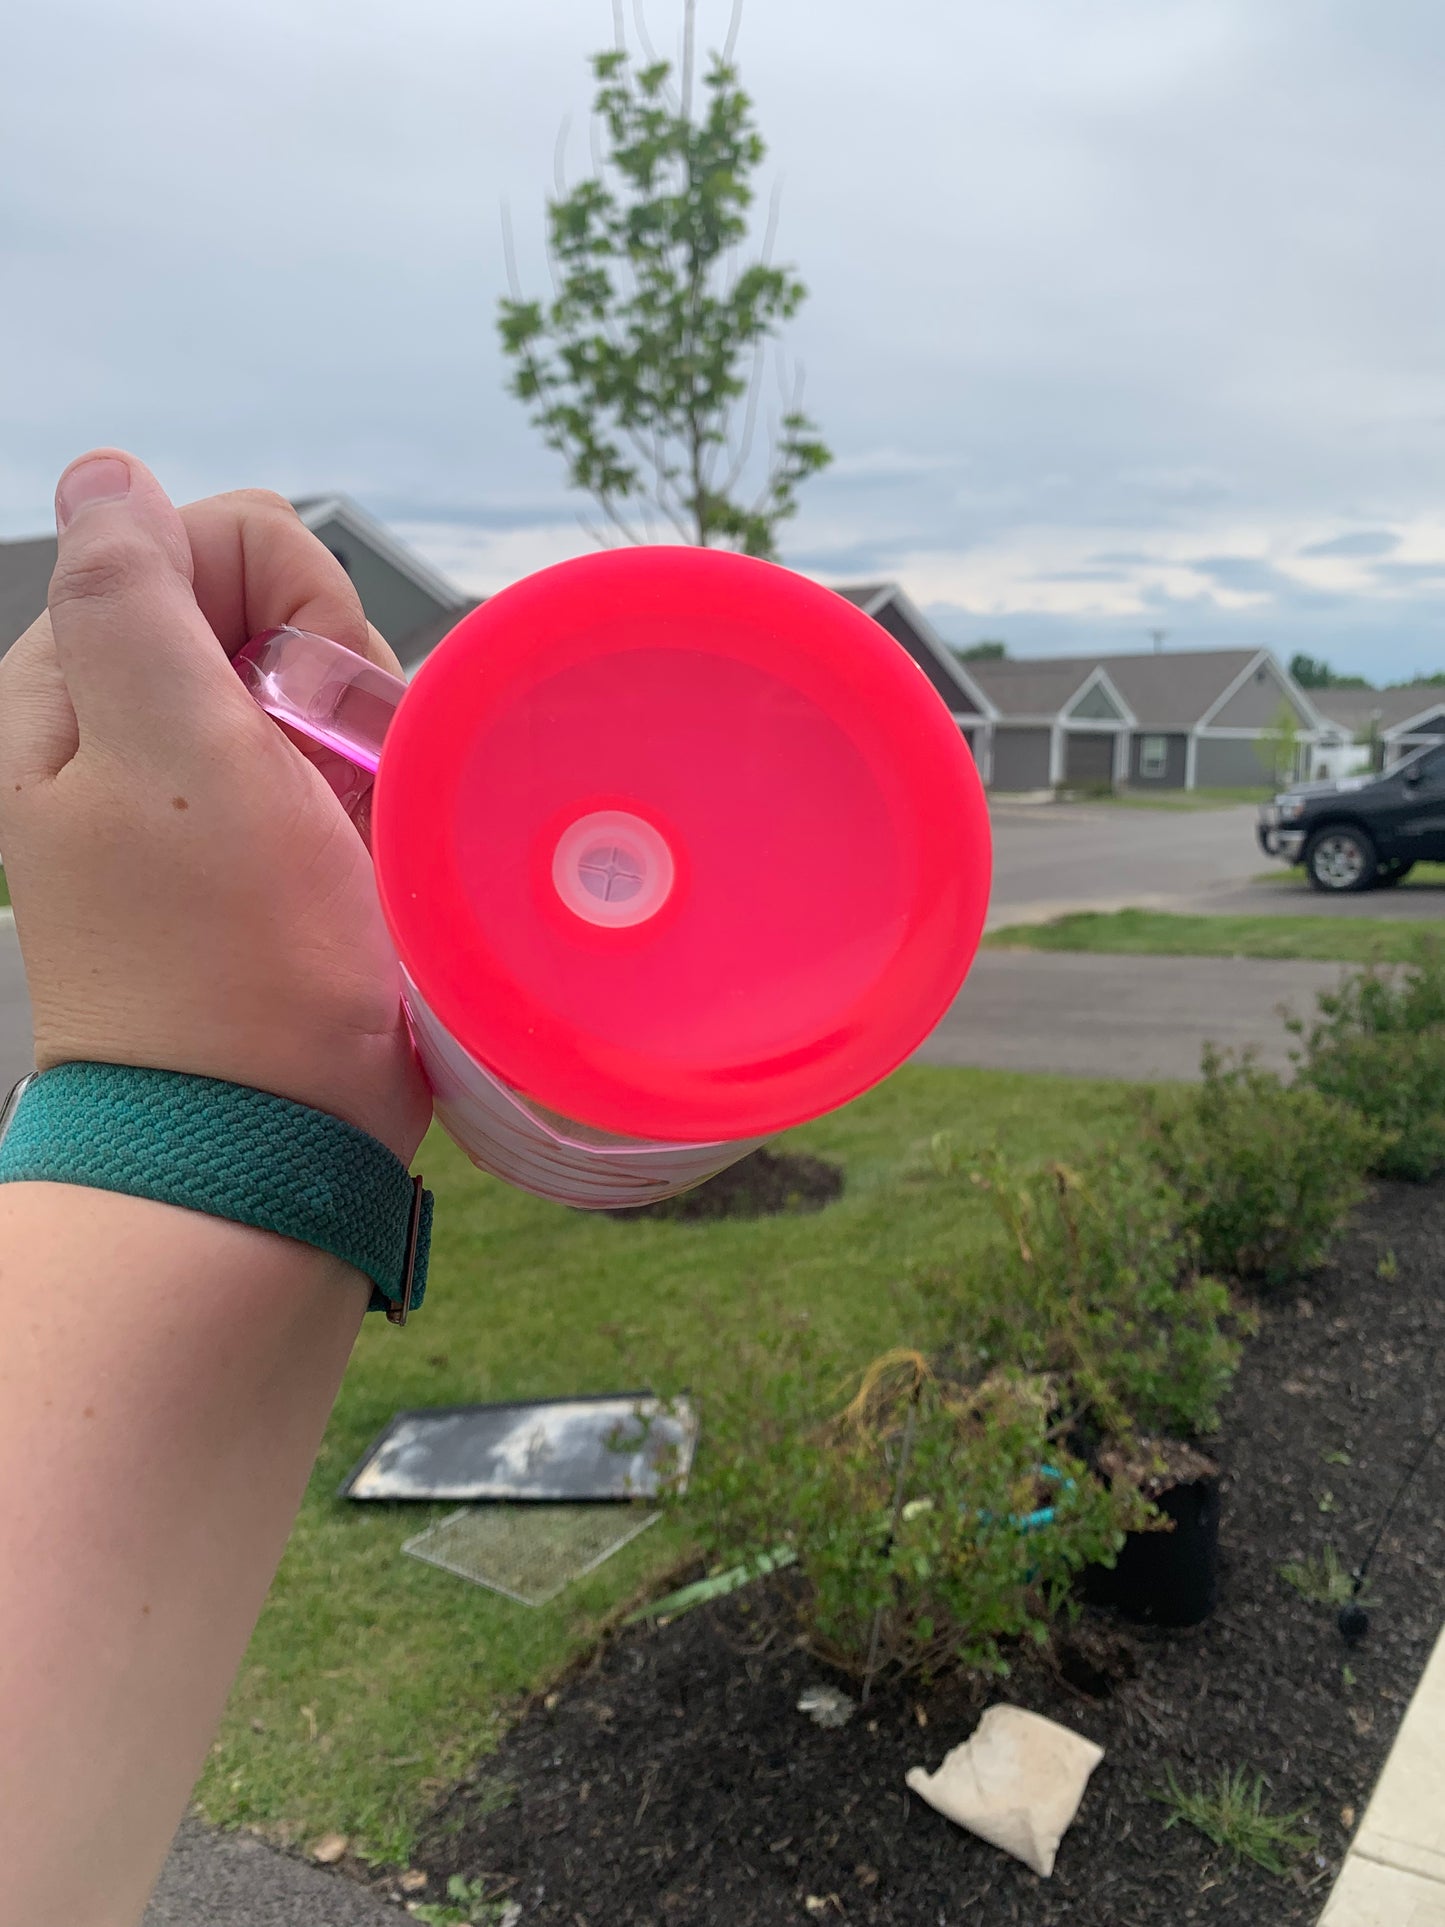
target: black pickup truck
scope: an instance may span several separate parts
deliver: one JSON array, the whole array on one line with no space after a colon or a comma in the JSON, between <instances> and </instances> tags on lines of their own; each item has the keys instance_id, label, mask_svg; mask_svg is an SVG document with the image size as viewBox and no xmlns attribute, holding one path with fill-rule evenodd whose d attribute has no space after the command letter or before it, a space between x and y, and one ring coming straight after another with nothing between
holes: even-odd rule
<instances>
[{"instance_id":1,"label":"black pickup truck","mask_svg":"<svg viewBox=\"0 0 1445 1927\"><path fill-rule=\"evenodd\" d=\"M1260 808L1257 834L1264 852L1292 864L1303 864L1312 886L1321 891L1350 892L1397 884L1419 860L1445 861L1445 746L1424 749L1380 775L1294 785Z\"/></svg>"}]
</instances>

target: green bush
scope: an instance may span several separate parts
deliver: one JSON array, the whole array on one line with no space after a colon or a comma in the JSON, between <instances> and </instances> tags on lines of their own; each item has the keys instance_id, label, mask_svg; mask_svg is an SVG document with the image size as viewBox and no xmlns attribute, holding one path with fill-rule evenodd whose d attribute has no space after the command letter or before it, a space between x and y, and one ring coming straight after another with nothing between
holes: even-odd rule
<instances>
[{"instance_id":1,"label":"green bush","mask_svg":"<svg viewBox=\"0 0 1445 1927\"><path fill-rule=\"evenodd\" d=\"M1185 1207L1179 1194L1150 1162L1120 1152L1077 1171L1059 1165L1023 1172L993 1158L975 1180L988 1188L1008 1235L1006 1243L972 1281L958 1283L963 1343L972 1343L989 1363L1013 1371L1051 1374L1075 1420L1124 1439L1136 1431L1186 1438L1207 1434L1217 1427L1219 1404L1231 1381L1241 1349L1231 1329L1244 1324L1223 1284L1199 1275L1194 1242L1184 1229Z\"/></svg>"},{"instance_id":2,"label":"green bush","mask_svg":"<svg viewBox=\"0 0 1445 1927\"><path fill-rule=\"evenodd\" d=\"M1006 1644L1024 1635L1044 1640L1051 1617L1065 1606L1072 1577L1085 1563L1112 1562L1126 1530L1149 1524L1155 1515L1131 1488L1109 1489L1060 1445L1049 1383L996 1374L971 1387L936 1375L919 1353L904 1351L875 1360L845 1411L827 1414L809 1373L786 1369L772 1376L766 1401L708 1413L709 1450L687 1500L707 1551L731 1567L790 1550L802 1582L794 1594L806 1644L822 1658L860 1679L931 1677L958 1665L1006 1674Z\"/></svg>"},{"instance_id":3,"label":"green bush","mask_svg":"<svg viewBox=\"0 0 1445 1927\"><path fill-rule=\"evenodd\" d=\"M1320 1266L1365 1191L1365 1175L1389 1149L1388 1135L1357 1110L1313 1087L1287 1087L1280 1078L1247 1062L1230 1065L1211 1047L1204 1052L1202 1084L1178 1106L1167 1109L1151 1099L1145 1114L1160 1166L1183 1200L1185 1229L1194 1237L1203 1269L1270 1287L1282 1285Z\"/></svg>"},{"instance_id":4,"label":"green bush","mask_svg":"<svg viewBox=\"0 0 1445 1927\"><path fill-rule=\"evenodd\" d=\"M1299 1083L1349 1106L1378 1129L1380 1145L1369 1168L1377 1175L1424 1181L1445 1168L1445 953L1437 943L1425 942L1415 963L1393 970L1373 966L1350 974L1336 992L1319 995L1317 1018L1307 1027L1298 1021L1290 1027L1303 1039L1296 1057Z\"/></svg>"}]
</instances>

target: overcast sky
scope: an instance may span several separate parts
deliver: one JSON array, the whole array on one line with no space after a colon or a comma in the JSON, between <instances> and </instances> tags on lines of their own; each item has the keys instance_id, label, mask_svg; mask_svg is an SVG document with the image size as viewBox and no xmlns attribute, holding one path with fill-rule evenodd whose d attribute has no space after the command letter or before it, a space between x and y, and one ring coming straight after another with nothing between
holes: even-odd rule
<instances>
[{"instance_id":1,"label":"overcast sky","mask_svg":"<svg viewBox=\"0 0 1445 1927\"><path fill-rule=\"evenodd\" d=\"M1002 636L1015 653L1137 647L1268 642L1386 680L1445 666L1445 8L1430 0L749 0L737 54L782 186L778 257L798 264L812 296L788 336L836 461L785 536L785 559L828 580L896 576L956 642ZM84 445L115 439L145 456L180 498L244 483L350 491L476 591L589 544L559 470L507 393L492 320L503 277L499 206L511 204L524 282L541 291L541 211L560 125L571 114L570 170L586 171L587 54L611 40L607 0L23 0L6 24L0 98L4 295L0 308L0 534L44 528L56 473ZM654 40L673 46L681 0L649 0ZM705 42L725 32L729 0L699 0Z\"/></svg>"}]
</instances>

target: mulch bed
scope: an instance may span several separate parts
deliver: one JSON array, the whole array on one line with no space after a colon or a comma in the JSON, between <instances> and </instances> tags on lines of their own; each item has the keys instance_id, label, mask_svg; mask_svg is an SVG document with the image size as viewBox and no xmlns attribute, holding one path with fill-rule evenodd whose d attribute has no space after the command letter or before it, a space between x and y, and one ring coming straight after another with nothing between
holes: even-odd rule
<instances>
[{"instance_id":1,"label":"mulch bed","mask_svg":"<svg viewBox=\"0 0 1445 1927\"><path fill-rule=\"evenodd\" d=\"M747 1218L820 1210L843 1194L845 1176L841 1166L808 1154L776 1152L764 1147L754 1151L695 1189L657 1203L615 1210L607 1214L616 1219L657 1218L685 1221L701 1221L725 1218Z\"/></svg>"},{"instance_id":2,"label":"mulch bed","mask_svg":"<svg viewBox=\"0 0 1445 1927\"><path fill-rule=\"evenodd\" d=\"M801 1689L829 1675L796 1646L783 1590L754 1589L656 1630L626 1633L527 1715L440 1811L416 1856L438 1898L448 1873L486 1874L490 1891L516 1899L524 1927L779 1927L818 1918L878 1927L1273 1927L1314 1921L1439 1628L1445 1562L1445 1449L1432 1454L1377 1556L1372 1633L1352 1652L1340 1642L1332 1608L1308 1604L1278 1578L1279 1564L1335 1548L1348 1568L1361 1556L1443 1396L1435 1369L1445 1337L1445 1190L1390 1185L1372 1197L1340 1258L1299 1296L1275 1302L1246 1353L1217 1450L1225 1471L1221 1605L1209 1623L1185 1633L1139 1630L1092 1611L1063 1653L1022 1659L1010 1680L879 1695L842 1730L821 1730L794 1709ZM1082 1731L1107 1749L1048 1882L955 1828L904 1788L908 1766L934 1767L994 1699L1011 1699ZM1266 1774L1277 1807L1306 1809L1321 1846L1287 1879L1242 1866L1184 1826L1164 1831L1165 1811L1152 1797L1171 1765L1185 1781L1239 1766Z\"/></svg>"}]
</instances>

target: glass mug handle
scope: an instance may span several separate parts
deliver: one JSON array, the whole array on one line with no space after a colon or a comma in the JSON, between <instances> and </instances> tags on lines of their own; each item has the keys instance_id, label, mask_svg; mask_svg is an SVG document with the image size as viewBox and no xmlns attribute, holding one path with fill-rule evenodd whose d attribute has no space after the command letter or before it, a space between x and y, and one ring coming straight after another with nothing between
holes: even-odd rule
<instances>
[{"instance_id":1,"label":"glass mug handle","mask_svg":"<svg viewBox=\"0 0 1445 1927\"><path fill-rule=\"evenodd\" d=\"M369 792L388 726L409 685L328 637L283 626L268 630L248 641L232 660L239 676L260 707L276 720L342 759L357 774L323 772L349 812L354 813Z\"/></svg>"}]
</instances>

